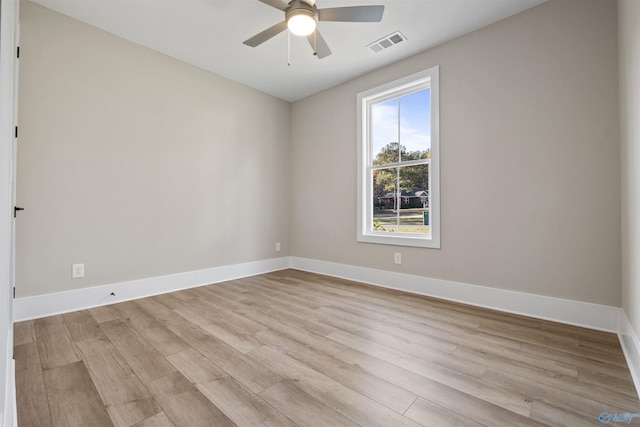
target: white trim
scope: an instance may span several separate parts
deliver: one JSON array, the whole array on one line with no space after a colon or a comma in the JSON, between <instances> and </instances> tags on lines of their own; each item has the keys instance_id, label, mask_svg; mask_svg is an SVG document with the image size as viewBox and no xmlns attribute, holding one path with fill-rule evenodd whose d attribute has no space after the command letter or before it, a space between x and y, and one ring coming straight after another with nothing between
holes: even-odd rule
<instances>
[{"instance_id":1,"label":"white trim","mask_svg":"<svg viewBox=\"0 0 640 427\"><path fill-rule=\"evenodd\" d=\"M208 269L142 279L81 289L14 299L15 322L59 314L186 289L289 268L312 272L398 290L526 316L615 333L623 333L629 337L635 337L621 308L489 287L349 265L297 257L283 257L272 259L218 267Z\"/></svg>"},{"instance_id":2,"label":"white trim","mask_svg":"<svg viewBox=\"0 0 640 427\"><path fill-rule=\"evenodd\" d=\"M16 396L15 373L15 360L10 358L9 367L9 371L8 376L9 376L7 388L7 407L11 407L12 409L11 417L7 416L4 424L8 427L18 427L17 416L17 401Z\"/></svg>"},{"instance_id":3,"label":"white trim","mask_svg":"<svg viewBox=\"0 0 640 427\"><path fill-rule=\"evenodd\" d=\"M5 391L4 414L0 410L0 427L17 427L17 407L15 381L15 361L12 357L13 351L13 331L9 331L7 338L7 361L5 380Z\"/></svg>"},{"instance_id":4,"label":"white trim","mask_svg":"<svg viewBox=\"0 0 640 427\"><path fill-rule=\"evenodd\" d=\"M14 299L14 318L16 322L59 314L141 298L231 280L289 268L289 257L277 258L212 268L130 281L81 289ZM112 291L116 296L111 296Z\"/></svg>"},{"instance_id":5,"label":"white trim","mask_svg":"<svg viewBox=\"0 0 640 427\"><path fill-rule=\"evenodd\" d=\"M619 340L621 345L637 392L640 394L640 341L636 333L630 323L624 311L621 312L621 322L619 335Z\"/></svg>"},{"instance_id":6,"label":"white trim","mask_svg":"<svg viewBox=\"0 0 640 427\"><path fill-rule=\"evenodd\" d=\"M440 249L440 198L439 141L439 65L419 72L393 81L357 94L357 241L364 243L386 244L400 246L422 247ZM372 183L370 173L372 162L372 156L370 138L370 106L374 103L411 93L416 90L430 88L431 112L431 151L432 157L429 163L429 197L430 235L420 235L416 233L378 232L372 230L373 208L370 197ZM410 161L402 165L411 165Z\"/></svg>"},{"instance_id":7,"label":"white trim","mask_svg":"<svg viewBox=\"0 0 640 427\"><path fill-rule=\"evenodd\" d=\"M12 294L14 265L13 244L13 221L12 214L15 198L15 144L14 129L17 117L17 68L16 49L19 32L19 0L0 0L0 234L2 238L0 245L0 373L4 381L0 380L0 427L9 427L17 424L15 410L16 406L15 393L15 364L12 358L13 348Z\"/></svg>"},{"instance_id":8,"label":"white trim","mask_svg":"<svg viewBox=\"0 0 640 427\"><path fill-rule=\"evenodd\" d=\"M291 268L317 273L408 292L516 314L609 332L618 333L620 328L622 309L617 307L557 298L482 286L368 268L296 257L291 257Z\"/></svg>"}]
</instances>

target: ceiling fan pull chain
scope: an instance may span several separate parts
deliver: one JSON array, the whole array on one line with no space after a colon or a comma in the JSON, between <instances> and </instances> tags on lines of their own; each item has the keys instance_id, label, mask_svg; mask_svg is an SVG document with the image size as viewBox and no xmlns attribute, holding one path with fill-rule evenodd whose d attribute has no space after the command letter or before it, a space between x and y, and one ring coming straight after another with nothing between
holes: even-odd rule
<instances>
[{"instance_id":1,"label":"ceiling fan pull chain","mask_svg":"<svg viewBox=\"0 0 640 427\"><path fill-rule=\"evenodd\" d=\"M288 46L288 50L287 48L288 54L288 66L292 65L291 64L291 35L290 31L287 32Z\"/></svg>"},{"instance_id":2,"label":"ceiling fan pull chain","mask_svg":"<svg viewBox=\"0 0 640 427\"><path fill-rule=\"evenodd\" d=\"M314 56L317 56L317 34L318 32L317 27L314 31Z\"/></svg>"}]
</instances>

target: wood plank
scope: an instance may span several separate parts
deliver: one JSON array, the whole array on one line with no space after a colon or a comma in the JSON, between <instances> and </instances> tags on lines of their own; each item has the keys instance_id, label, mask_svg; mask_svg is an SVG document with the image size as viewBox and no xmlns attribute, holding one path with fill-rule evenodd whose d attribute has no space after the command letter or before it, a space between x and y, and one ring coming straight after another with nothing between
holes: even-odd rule
<instances>
[{"instance_id":1,"label":"wood plank","mask_svg":"<svg viewBox=\"0 0 640 427\"><path fill-rule=\"evenodd\" d=\"M182 317L185 321L186 320L191 323L196 325L201 326L208 324L209 320L205 314L198 310L185 304L180 307L174 309L175 313Z\"/></svg>"},{"instance_id":2,"label":"wood plank","mask_svg":"<svg viewBox=\"0 0 640 427\"><path fill-rule=\"evenodd\" d=\"M535 401L533 405L531 417L533 419L548 425L569 427L580 426L598 426L602 427L603 425L599 420L599 413L592 414L591 416L587 416L562 409L548 403L540 401Z\"/></svg>"},{"instance_id":3,"label":"wood plank","mask_svg":"<svg viewBox=\"0 0 640 427\"><path fill-rule=\"evenodd\" d=\"M14 339L13 343L15 347L23 344L31 343L36 341L34 322L32 321L26 321L14 323Z\"/></svg>"},{"instance_id":4,"label":"wood plank","mask_svg":"<svg viewBox=\"0 0 640 427\"><path fill-rule=\"evenodd\" d=\"M240 426L253 426L294 427L297 425L258 396L230 377L223 377L207 383L199 384L198 389L211 401L227 415L233 422Z\"/></svg>"},{"instance_id":5,"label":"wood plank","mask_svg":"<svg viewBox=\"0 0 640 427\"><path fill-rule=\"evenodd\" d=\"M418 373L404 369L390 362L379 359L362 352L348 350L335 357L345 362L358 366L387 381L400 381L404 388L433 402L433 396L422 394L425 388L430 391L434 388L433 383L446 386L459 392L472 396L513 413L526 417L530 415L531 401L523 394L477 380L477 379L451 372L440 371L436 369L429 372L425 371Z\"/></svg>"},{"instance_id":6,"label":"wood plank","mask_svg":"<svg viewBox=\"0 0 640 427\"><path fill-rule=\"evenodd\" d=\"M213 362L205 357L195 349L191 348L185 351L171 355L168 359L178 371L179 371L190 381L195 384L205 383L222 378L228 377L229 374Z\"/></svg>"},{"instance_id":7,"label":"wood plank","mask_svg":"<svg viewBox=\"0 0 640 427\"><path fill-rule=\"evenodd\" d=\"M638 395L635 389L633 382L631 378L622 379L581 367L582 368L578 368L578 377L581 382L592 385L594 387L606 389L616 392L623 393L631 399L635 399Z\"/></svg>"},{"instance_id":8,"label":"wood plank","mask_svg":"<svg viewBox=\"0 0 640 427\"><path fill-rule=\"evenodd\" d=\"M210 360L213 361L233 377L253 392L258 393L276 383L282 378L254 360L237 351L223 342L212 338L207 339L198 341L192 343L193 347Z\"/></svg>"},{"instance_id":9,"label":"wood plank","mask_svg":"<svg viewBox=\"0 0 640 427\"><path fill-rule=\"evenodd\" d=\"M541 330L549 330L577 337L581 339L588 339L593 341L602 342L619 345L619 340L617 334L609 332L600 331L577 326L548 321L542 321L540 327Z\"/></svg>"},{"instance_id":10,"label":"wood plank","mask_svg":"<svg viewBox=\"0 0 640 427\"><path fill-rule=\"evenodd\" d=\"M485 366L494 366L505 361L518 366L535 369L569 377L578 378L578 367L561 362L533 356L520 350L515 350L497 346L481 345L471 340L456 349L453 354L463 359L482 364Z\"/></svg>"},{"instance_id":11,"label":"wood plank","mask_svg":"<svg viewBox=\"0 0 640 427\"><path fill-rule=\"evenodd\" d=\"M238 313L246 317L254 320L266 317L273 318L283 323L300 327L319 336L324 336L335 331L337 329L318 320L322 316L318 316L315 311L300 307L296 307L290 304L282 302L263 294L259 296L249 296L241 301L246 307L241 306L233 309Z\"/></svg>"},{"instance_id":12,"label":"wood plank","mask_svg":"<svg viewBox=\"0 0 640 427\"><path fill-rule=\"evenodd\" d=\"M623 365L616 363L610 363L606 361L596 360L576 354L572 352L568 352L563 349L556 349L528 343L524 343L521 350L525 353L533 357L537 357L541 359L560 362L575 366L579 368L583 367L593 371L607 374L618 378L625 379L630 378L630 373L626 363Z\"/></svg>"},{"instance_id":13,"label":"wood plank","mask_svg":"<svg viewBox=\"0 0 640 427\"><path fill-rule=\"evenodd\" d=\"M94 308L88 310L90 314L94 319L97 323L101 323L109 321L116 320L117 316L114 310L111 306L102 306Z\"/></svg>"},{"instance_id":14,"label":"wood plank","mask_svg":"<svg viewBox=\"0 0 640 427\"><path fill-rule=\"evenodd\" d=\"M553 383L546 384L540 378L519 376L504 369L492 369L487 371L483 378L486 382L498 385L504 388L512 390L527 395L533 400L543 401L572 412L579 413L587 416L602 412L603 408L611 412L625 412L629 409L623 409L625 402L619 402L619 405L607 403L573 393L559 388Z\"/></svg>"},{"instance_id":15,"label":"wood plank","mask_svg":"<svg viewBox=\"0 0 640 427\"><path fill-rule=\"evenodd\" d=\"M510 358L502 355L492 354L474 350L460 346L454 353L456 356L474 363L479 363L487 368L491 367L502 370L506 370L514 374L531 377L539 375L551 375L564 376L576 379L578 378L577 368L569 369L566 370L567 375L560 374L556 371L548 371L544 369L544 361L537 365L535 362L527 363L523 363L519 360Z\"/></svg>"},{"instance_id":16,"label":"wood plank","mask_svg":"<svg viewBox=\"0 0 640 427\"><path fill-rule=\"evenodd\" d=\"M36 335L41 362L43 369L49 369L80 361L79 357L69 332L61 316L54 316L34 321Z\"/></svg>"},{"instance_id":17,"label":"wood plank","mask_svg":"<svg viewBox=\"0 0 640 427\"><path fill-rule=\"evenodd\" d=\"M245 307L241 304L231 304L211 298L212 294L203 289L196 289L200 298L190 301L185 305L193 308L197 310L201 313L206 316L207 324L223 321L233 325L242 332L248 335L252 335L266 328L264 326L234 311L236 309Z\"/></svg>"},{"instance_id":18,"label":"wood plank","mask_svg":"<svg viewBox=\"0 0 640 427\"><path fill-rule=\"evenodd\" d=\"M284 380L272 386L260 393L262 398L301 427L309 427L326 426L339 427L343 426L348 427L356 427L360 425L342 415L298 388L290 381Z\"/></svg>"},{"instance_id":19,"label":"wood plank","mask_svg":"<svg viewBox=\"0 0 640 427\"><path fill-rule=\"evenodd\" d=\"M134 425L133 427L175 427L174 425L166 415L163 411L153 416Z\"/></svg>"},{"instance_id":20,"label":"wood plank","mask_svg":"<svg viewBox=\"0 0 640 427\"><path fill-rule=\"evenodd\" d=\"M456 372L471 377L480 378L486 370L486 366L481 365L477 363L450 357L448 362L439 361L442 365L430 362L425 359L419 358L362 338L358 336L344 332L336 332L327 336L353 349L358 350L414 372L425 376L436 375L438 371L443 370L443 372Z\"/></svg>"},{"instance_id":21,"label":"wood plank","mask_svg":"<svg viewBox=\"0 0 640 427\"><path fill-rule=\"evenodd\" d=\"M399 413L404 413L415 400L416 395L366 372L356 366L350 365L328 355L315 351L310 351L304 344L272 331L259 332L258 337L266 344L297 361L339 382L349 388L360 393L385 406Z\"/></svg>"},{"instance_id":22,"label":"wood plank","mask_svg":"<svg viewBox=\"0 0 640 427\"><path fill-rule=\"evenodd\" d=\"M397 382L410 391L425 399L482 424L491 425L541 425L532 421L527 417L493 404L485 400L480 396L473 396L446 385L398 367L390 363L354 350L348 350L336 357L358 366L379 377L391 382Z\"/></svg>"},{"instance_id":23,"label":"wood plank","mask_svg":"<svg viewBox=\"0 0 640 427\"><path fill-rule=\"evenodd\" d=\"M62 316L71 336L74 341L79 341L93 338L100 339L105 337L104 333L100 328L94 317L93 318L88 310L75 312L62 315Z\"/></svg>"},{"instance_id":24,"label":"wood plank","mask_svg":"<svg viewBox=\"0 0 640 427\"><path fill-rule=\"evenodd\" d=\"M590 384L586 384L572 378L549 375L542 375L535 373L518 372L525 380L532 381L568 392L589 399L601 402L607 406L621 406L626 407L628 411L636 412L640 412L640 402L622 393L596 387L594 387ZM510 374L507 372L489 367L485 375L490 376Z\"/></svg>"},{"instance_id":25,"label":"wood plank","mask_svg":"<svg viewBox=\"0 0 640 427\"><path fill-rule=\"evenodd\" d=\"M202 326L202 329L212 336L226 343L241 353L246 353L262 345L260 341L252 336L246 335L236 328L222 321L214 323Z\"/></svg>"},{"instance_id":26,"label":"wood plank","mask_svg":"<svg viewBox=\"0 0 640 427\"><path fill-rule=\"evenodd\" d=\"M190 346L166 327L167 324L184 322L184 318L181 317L172 310L151 298L136 301L136 305L143 313L142 321L127 322L133 328L159 351L166 356L186 350Z\"/></svg>"},{"instance_id":27,"label":"wood plank","mask_svg":"<svg viewBox=\"0 0 640 427\"><path fill-rule=\"evenodd\" d=\"M415 426L419 425L408 419L359 393L355 392L336 381L304 365L268 346L263 346L253 351L249 354L272 371L284 378L291 381L295 381L296 387L359 424L366 426Z\"/></svg>"},{"instance_id":28,"label":"wood plank","mask_svg":"<svg viewBox=\"0 0 640 427\"><path fill-rule=\"evenodd\" d=\"M147 340L155 349L165 356L167 356L187 350L190 346L175 334L165 327L160 325L159 327L149 328L138 330L141 336Z\"/></svg>"},{"instance_id":29,"label":"wood plank","mask_svg":"<svg viewBox=\"0 0 640 427\"><path fill-rule=\"evenodd\" d=\"M175 298L181 301L188 301L197 298L197 295L194 294L193 289L188 289L179 291L176 292L172 292L171 295Z\"/></svg>"},{"instance_id":30,"label":"wood plank","mask_svg":"<svg viewBox=\"0 0 640 427\"><path fill-rule=\"evenodd\" d=\"M164 356L153 347L150 343L128 324L119 320L102 323L100 326L110 340L118 349L120 353L143 383L149 383L149 382L175 372L175 368L168 362Z\"/></svg>"},{"instance_id":31,"label":"wood plank","mask_svg":"<svg viewBox=\"0 0 640 427\"><path fill-rule=\"evenodd\" d=\"M258 312L251 314L246 314L254 320L264 325L269 329L290 337L305 344L310 348L331 355L339 353L347 347L322 335L318 335L304 328L291 323L283 322L273 317Z\"/></svg>"},{"instance_id":32,"label":"wood plank","mask_svg":"<svg viewBox=\"0 0 640 427\"><path fill-rule=\"evenodd\" d=\"M38 349L36 342L29 342L14 347L16 387L17 401L17 413L21 427L47 427L52 425L50 411Z\"/></svg>"},{"instance_id":33,"label":"wood plank","mask_svg":"<svg viewBox=\"0 0 640 427\"><path fill-rule=\"evenodd\" d=\"M171 294L163 294L152 297L153 300L158 302L164 305L168 308L173 310L182 306L183 302Z\"/></svg>"},{"instance_id":34,"label":"wood plank","mask_svg":"<svg viewBox=\"0 0 640 427\"><path fill-rule=\"evenodd\" d=\"M162 298L160 297L170 298L171 296L167 294L146 298L137 301L137 305L144 311L153 317L163 325L165 325L178 322L179 323L185 320L177 314L174 310L161 302Z\"/></svg>"},{"instance_id":35,"label":"wood plank","mask_svg":"<svg viewBox=\"0 0 640 427\"><path fill-rule=\"evenodd\" d=\"M496 353L504 349L515 350L521 348L522 343L506 338L494 336L471 329L462 328L439 321L431 321L418 323L406 320L386 319L383 323L361 318L356 315L340 312L330 308L323 308L318 312L327 312L329 316L323 320L331 323L342 330L365 337L361 332L369 330L379 331L387 334L400 336L412 342L420 344L426 340L430 341L435 338L454 346L463 344L469 347L483 351L493 349ZM345 322L340 322L341 318Z\"/></svg>"},{"instance_id":36,"label":"wood plank","mask_svg":"<svg viewBox=\"0 0 640 427\"><path fill-rule=\"evenodd\" d=\"M426 318L413 320L405 319L390 318L382 323L376 323L370 324L371 328L384 332L388 332L389 328L399 328L404 331L417 334L417 338L421 335L425 335L438 338L452 343L459 344L464 343L470 346L470 340L473 344L496 347L502 347L510 349L517 350L522 347L522 343L509 337L503 337L481 332L476 329L452 324L442 318L435 319L424 317Z\"/></svg>"},{"instance_id":37,"label":"wood plank","mask_svg":"<svg viewBox=\"0 0 640 427\"><path fill-rule=\"evenodd\" d=\"M44 371L44 380L47 387L53 426L76 427L94 426L99 427L114 426L83 362L77 362Z\"/></svg>"},{"instance_id":38,"label":"wood plank","mask_svg":"<svg viewBox=\"0 0 640 427\"><path fill-rule=\"evenodd\" d=\"M605 341L595 340L583 338L579 338L579 346L587 348L600 350L602 351L624 356L624 354L621 345L618 343L613 343ZM559 331L558 334L562 334Z\"/></svg>"},{"instance_id":39,"label":"wood plank","mask_svg":"<svg viewBox=\"0 0 640 427\"><path fill-rule=\"evenodd\" d=\"M256 394L281 380L281 378L263 367L263 366L229 346L225 343L206 334L202 329L187 324L168 326L171 330L187 342L200 353L221 368Z\"/></svg>"},{"instance_id":40,"label":"wood plank","mask_svg":"<svg viewBox=\"0 0 640 427\"><path fill-rule=\"evenodd\" d=\"M496 335L514 337L524 343L554 349L559 349L563 351L574 355L621 366L626 366L626 362L622 354L608 352L600 349L592 349L579 345L579 340L573 337L568 337L562 338L560 334L526 328L511 328L504 325L494 324L487 325L489 326L482 325L479 330Z\"/></svg>"},{"instance_id":41,"label":"wood plank","mask_svg":"<svg viewBox=\"0 0 640 427\"><path fill-rule=\"evenodd\" d=\"M176 427L183 427L236 426L233 422L198 390L194 385L178 372L149 383L149 389L168 417Z\"/></svg>"},{"instance_id":42,"label":"wood plank","mask_svg":"<svg viewBox=\"0 0 640 427\"><path fill-rule=\"evenodd\" d=\"M146 387L134 373L125 360L112 343L105 339L91 339L78 342L77 345L97 390L108 410L110 416L116 426L130 426L136 423L149 418L161 411Z\"/></svg>"},{"instance_id":43,"label":"wood plank","mask_svg":"<svg viewBox=\"0 0 640 427\"><path fill-rule=\"evenodd\" d=\"M384 345L388 345L401 351L421 357L422 353L418 351L423 348L427 358L430 358L435 350L441 353L452 353L458 346L460 342L453 342L449 336L445 339L440 338L425 334L413 334L409 331L405 331L402 327L385 322L381 323L377 322L371 322L356 315L350 315L346 313L337 313L333 312L333 315L353 323L361 325L356 334L373 341L378 342ZM331 313L333 309L326 309Z\"/></svg>"},{"instance_id":44,"label":"wood plank","mask_svg":"<svg viewBox=\"0 0 640 427\"><path fill-rule=\"evenodd\" d=\"M477 427L482 427L483 425L455 412L429 401L422 398L417 398L416 400L404 415L413 420L425 426L430 426L430 425L442 427L452 426Z\"/></svg>"},{"instance_id":45,"label":"wood plank","mask_svg":"<svg viewBox=\"0 0 640 427\"><path fill-rule=\"evenodd\" d=\"M112 306L119 320L126 322L138 329L142 329L161 326L161 323L155 318L144 310L141 310L136 301L129 301L122 303L116 304Z\"/></svg>"}]
</instances>

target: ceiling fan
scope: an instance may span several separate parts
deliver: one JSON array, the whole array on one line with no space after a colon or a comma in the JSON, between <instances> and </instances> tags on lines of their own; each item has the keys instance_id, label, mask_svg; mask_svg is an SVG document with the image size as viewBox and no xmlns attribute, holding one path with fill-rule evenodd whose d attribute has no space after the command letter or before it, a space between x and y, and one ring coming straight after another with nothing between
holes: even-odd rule
<instances>
[{"instance_id":1,"label":"ceiling fan","mask_svg":"<svg viewBox=\"0 0 640 427\"><path fill-rule=\"evenodd\" d=\"M293 0L287 3L281 0L258 0L285 13L285 20L268 28L243 42L246 46L255 47L265 42L288 28L292 34L306 36L312 47L316 56L320 59L330 55L331 51L323 37L316 28L318 21L349 22L380 22L384 12L384 6L362 6L342 7L318 9L315 5L315 0Z\"/></svg>"}]
</instances>

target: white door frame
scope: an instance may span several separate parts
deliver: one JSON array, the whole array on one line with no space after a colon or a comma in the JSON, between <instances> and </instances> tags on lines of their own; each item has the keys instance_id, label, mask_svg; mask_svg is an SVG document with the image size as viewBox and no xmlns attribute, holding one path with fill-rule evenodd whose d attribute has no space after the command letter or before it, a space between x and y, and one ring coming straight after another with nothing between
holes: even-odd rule
<instances>
[{"instance_id":1,"label":"white door frame","mask_svg":"<svg viewBox=\"0 0 640 427\"><path fill-rule=\"evenodd\" d=\"M13 211L15 200L15 132L17 112L17 64L16 53L19 17L18 12L19 0L0 0L0 372L2 372L0 384L0 427L17 426L15 391L15 367L13 359L13 296L14 274L14 230Z\"/></svg>"}]
</instances>

